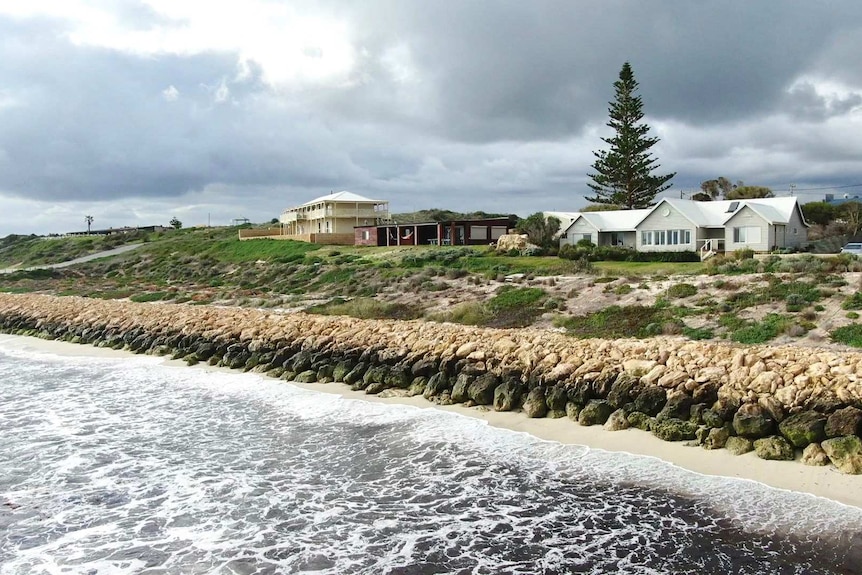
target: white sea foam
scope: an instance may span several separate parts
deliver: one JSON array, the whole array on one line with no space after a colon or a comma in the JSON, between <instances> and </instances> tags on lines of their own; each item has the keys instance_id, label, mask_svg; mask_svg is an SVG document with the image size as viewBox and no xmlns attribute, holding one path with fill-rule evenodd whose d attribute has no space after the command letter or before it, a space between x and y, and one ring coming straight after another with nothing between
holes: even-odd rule
<instances>
[{"instance_id":1,"label":"white sea foam","mask_svg":"<svg viewBox=\"0 0 862 575\"><path fill-rule=\"evenodd\" d=\"M195 572L412 573L424 565L475 573L627 572L631 573L745 571L753 557L786 572L820 572L808 556L828 536L862 525L862 511L819 498L772 489L754 482L701 476L653 459L559 444L488 426L483 421L433 410L357 401L312 392L257 376L168 367L149 357L111 358L59 357L34 351L0 349L0 367L14 363L11 379L1 382L4 437L14 437L0 451L9 468L0 472L0 501L9 503L7 516L0 515L0 573L176 573ZM783 555L802 553L799 565L780 563ZM734 564L736 553L749 562Z\"/></svg>"}]
</instances>

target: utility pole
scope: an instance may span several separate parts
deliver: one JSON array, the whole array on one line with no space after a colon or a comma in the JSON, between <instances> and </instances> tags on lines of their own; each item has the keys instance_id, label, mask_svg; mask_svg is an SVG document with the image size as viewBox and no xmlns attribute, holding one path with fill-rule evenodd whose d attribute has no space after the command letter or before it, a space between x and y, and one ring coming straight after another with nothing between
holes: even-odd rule
<instances>
[{"instance_id":1,"label":"utility pole","mask_svg":"<svg viewBox=\"0 0 862 575\"><path fill-rule=\"evenodd\" d=\"M796 189L796 184L793 184L793 183L789 185L790 191L790 197L794 197L795 187Z\"/></svg>"}]
</instances>

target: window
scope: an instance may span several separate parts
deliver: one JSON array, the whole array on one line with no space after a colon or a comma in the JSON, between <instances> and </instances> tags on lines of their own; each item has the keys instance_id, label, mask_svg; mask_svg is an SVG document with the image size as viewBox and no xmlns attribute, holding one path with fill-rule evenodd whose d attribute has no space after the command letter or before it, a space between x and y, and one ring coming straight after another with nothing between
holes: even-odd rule
<instances>
[{"instance_id":1,"label":"window","mask_svg":"<svg viewBox=\"0 0 862 575\"><path fill-rule=\"evenodd\" d=\"M470 234L470 239L479 240L484 240L488 239L488 226L470 226L469 232Z\"/></svg>"},{"instance_id":2,"label":"window","mask_svg":"<svg viewBox=\"0 0 862 575\"><path fill-rule=\"evenodd\" d=\"M362 230L361 233L361 239L364 240L370 240L370 230Z\"/></svg>"},{"instance_id":3,"label":"window","mask_svg":"<svg viewBox=\"0 0 862 575\"><path fill-rule=\"evenodd\" d=\"M745 226L741 227L733 227L733 243L752 244L760 243L760 228L756 226Z\"/></svg>"},{"instance_id":4,"label":"window","mask_svg":"<svg viewBox=\"0 0 862 575\"><path fill-rule=\"evenodd\" d=\"M582 238L583 240L592 241L592 234L582 234Z\"/></svg>"},{"instance_id":5,"label":"window","mask_svg":"<svg viewBox=\"0 0 862 575\"><path fill-rule=\"evenodd\" d=\"M680 229L676 230L667 230L641 231L641 245L648 246L654 245L658 246L663 245L687 245L691 243L691 230Z\"/></svg>"}]
</instances>

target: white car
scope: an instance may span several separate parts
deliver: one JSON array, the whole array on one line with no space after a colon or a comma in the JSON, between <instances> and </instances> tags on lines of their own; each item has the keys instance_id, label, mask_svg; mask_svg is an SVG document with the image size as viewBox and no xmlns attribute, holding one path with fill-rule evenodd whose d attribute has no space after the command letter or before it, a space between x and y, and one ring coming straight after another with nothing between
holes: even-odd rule
<instances>
[{"instance_id":1,"label":"white car","mask_svg":"<svg viewBox=\"0 0 862 575\"><path fill-rule=\"evenodd\" d=\"M841 254L845 254L862 255L862 243L847 243L840 251Z\"/></svg>"}]
</instances>

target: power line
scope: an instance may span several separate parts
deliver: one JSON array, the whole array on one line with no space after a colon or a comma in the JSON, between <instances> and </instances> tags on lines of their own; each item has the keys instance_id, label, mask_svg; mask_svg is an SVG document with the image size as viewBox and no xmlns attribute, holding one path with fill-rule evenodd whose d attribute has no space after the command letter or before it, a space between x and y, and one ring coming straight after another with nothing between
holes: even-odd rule
<instances>
[{"instance_id":1,"label":"power line","mask_svg":"<svg viewBox=\"0 0 862 575\"><path fill-rule=\"evenodd\" d=\"M787 189L772 190L775 192L793 192L812 191L833 190L851 188L858 187L862 187L862 183L858 184L854 184L835 186L814 187L806 188L800 188L793 185L789 185L791 186Z\"/></svg>"}]
</instances>

